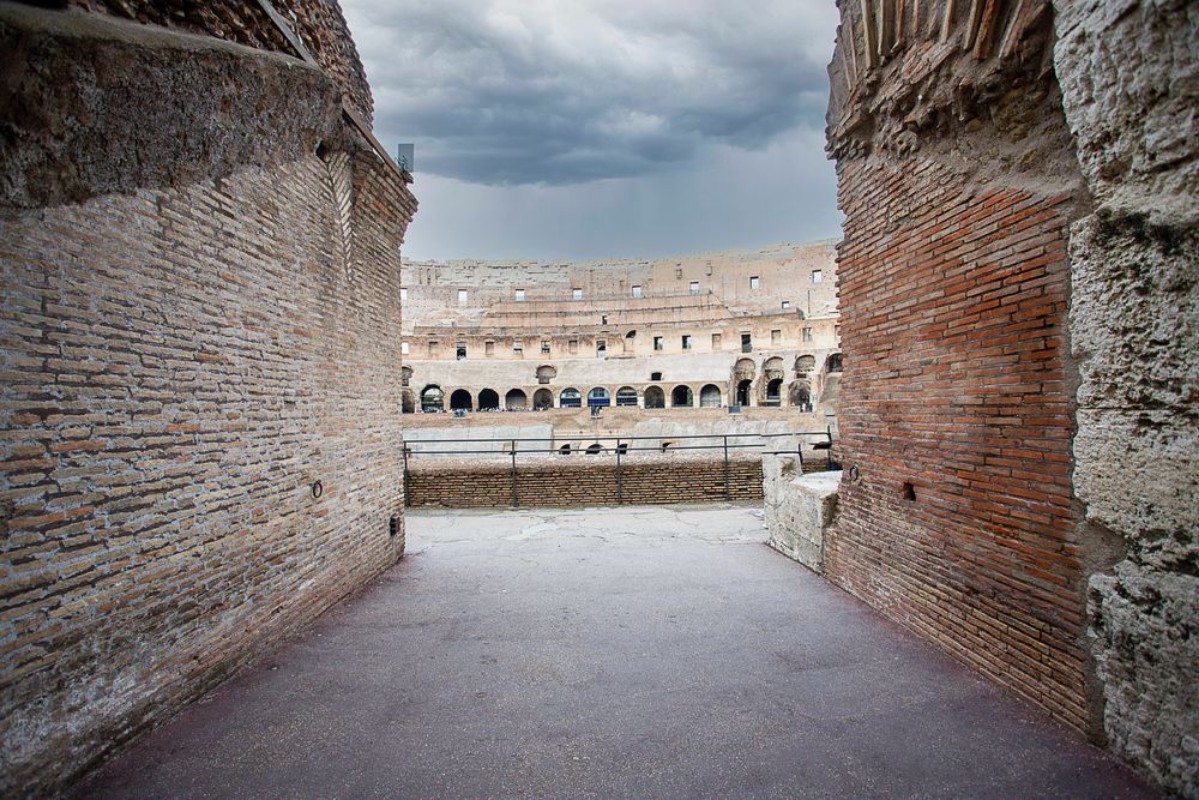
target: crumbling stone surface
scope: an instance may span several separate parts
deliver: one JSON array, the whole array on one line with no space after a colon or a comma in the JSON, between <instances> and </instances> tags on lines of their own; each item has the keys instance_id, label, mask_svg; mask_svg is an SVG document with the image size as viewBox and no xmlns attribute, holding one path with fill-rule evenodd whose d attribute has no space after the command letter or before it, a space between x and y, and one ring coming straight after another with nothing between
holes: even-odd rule
<instances>
[{"instance_id":1,"label":"crumbling stone surface","mask_svg":"<svg viewBox=\"0 0 1199 800\"><path fill-rule=\"evenodd\" d=\"M0 207L29 208L81 201L107 193L187 185L198 180L220 178L246 166L271 166L313 153L321 142L336 150L345 136L336 85L317 69L272 54L259 53L206 38L185 37L154 28L129 25L94 15L45 12L5 3L0 6L0 71L8 89L0 98L0 162L6 165L0 184Z\"/></svg>"},{"instance_id":2,"label":"crumbling stone surface","mask_svg":"<svg viewBox=\"0 0 1199 800\"><path fill-rule=\"evenodd\" d=\"M797 475L798 459L793 456L763 456L765 517L769 534L768 545L817 572L823 572L823 548L825 531L832 522L837 509L837 491L843 473L835 471Z\"/></svg>"},{"instance_id":3,"label":"crumbling stone surface","mask_svg":"<svg viewBox=\"0 0 1199 800\"><path fill-rule=\"evenodd\" d=\"M1187 0L1089 0L1066 2L1055 2L1058 41L1055 51L1055 64L1071 129L1077 139L1079 161L1097 201L1108 207L1150 211L1156 223L1175 216L1191 220L1199 215L1199 161L1196 157L1199 146L1199 8Z\"/></svg>"},{"instance_id":4,"label":"crumbling stone surface","mask_svg":"<svg viewBox=\"0 0 1199 800\"><path fill-rule=\"evenodd\" d=\"M261 4L252 0L107 0L65 0L74 8L134 20L140 23L210 36L256 48L301 57L300 53L273 21ZM272 5L322 69L334 77L354 108L369 124L373 116L373 101L360 59L337 0L272 0Z\"/></svg>"},{"instance_id":5,"label":"crumbling stone surface","mask_svg":"<svg viewBox=\"0 0 1199 800\"><path fill-rule=\"evenodd\" d=\"M1109 573L1090 577L1090 636L1105 699L1104 729L1114 749L1165 787L1188 797L1199 797L1199 480L1199 225L1199 144L1194 113L1199 104L1199 8L1182 0L1089 2L1058 3L1056 62L1067 119L1078 143L1079 159L1098 208L1072 227L1072 348L1078 362L1079 380L1074 485L1090 519L1124 538L1128 556Z\"/></svg>"}]
</instances>

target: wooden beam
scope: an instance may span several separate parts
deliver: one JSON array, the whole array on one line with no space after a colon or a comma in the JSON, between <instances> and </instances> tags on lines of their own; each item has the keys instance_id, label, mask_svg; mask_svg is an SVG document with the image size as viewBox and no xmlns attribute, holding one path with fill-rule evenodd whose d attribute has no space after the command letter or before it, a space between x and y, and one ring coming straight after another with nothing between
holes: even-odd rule
<instances>
[{"instance_id":1,"label":"wooden beam","mask_svg":"<svg viewBox=\"0 0 1199 800\"><path fill-rule=\"evenodd\" d=\"M316 60L307 49L300 38L290 27L285 20L268 0L258 0L258 4L271 20L276 27L304 61L310 64L317 65Z\"/></svg>"}]
</instances>

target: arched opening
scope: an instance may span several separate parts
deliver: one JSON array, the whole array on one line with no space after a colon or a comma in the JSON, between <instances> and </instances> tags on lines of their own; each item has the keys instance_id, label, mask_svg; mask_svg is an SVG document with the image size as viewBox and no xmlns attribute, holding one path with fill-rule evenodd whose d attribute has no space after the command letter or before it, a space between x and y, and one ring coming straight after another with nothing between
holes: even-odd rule
<instances>
[{"instance_id":1,"label":"arched opening","mask_svg":"<svg viewBox=\"0 0 1199 800\"><path fill-rule=\"evenodd\" d=\"M794 365L795 373L804 374L811 372L815 369L815 358L811 355L801 355L796 358Z\"/></svg>"},{"instance_id":2,"label":"arched opening","mask_svg":"<svg viewBox=\"0 0 1199 800\"><path fill-rule=\"evenodd\" d=\"M628 332L625 336L623 342L623 352L626 354L632 354L634 350L636 331L634 330Z\"/></svg>"},{"instance_id":3,"label":"arched opening","mask_svg":"<svg viewBox=\"0 0 1199 800\"><path fill-rule=\"evenodd\" d=\"M671 407L689 407L693 406L693 391L689 386L681 385L676 387L672 390L671 397Z\"/></svg>"},{"instance_id":4,"label":"arched opening","mask_svg":"<svg viewBox=\"0 0 1199 800\"><path fill-rule=\"evenodd\" d=\"M581 394L578 389L572 388L566 388L559 394L559 406L563 408L580 408L582 404Z\"/></svg>"},{"instance_id":5,"label":"arched opening","mask_svg":"<svg viewBox=\"0 0 1199 800\"><path fill-rule=\"evenodd\" d=\"M505 394L505 408L510 411L520 411L527 410L528 406L528 398L526 393L520 389L513 389Z\"/></svg>"},{"instance_id":6,"label":"arched opening","mask_svg":"<svg viewBox=\"0 0 1199 800\"><path fill-rule=\"evenodd\" d=\"M648 409L660 409L665 407L665 393L660 387L652 386L646 389L644 393L644 407Z\"/></svg>"},{"instance_id":7,"label":"arched opening","mask_svg":"<svg viewBox=\"0 0 1199 800\"><path fill-rule=\"evenodd\" d=\"M403 387L409 386L413 371L411 367L404 365L401 369L401 383Z\"/></svg>"},{"instance_id":8,"label":"arched opening","mask_svg":"<svg viewBox=\"0 0 1199 800\"><path fill-rule=\"evenodd\" d=\"M496 391L489 389L484 389L479 392L478 401L478 409L481 411L492 411L499 410L500 406L499 396Z\"/></svg>"},{"instance_id":9,"label":"arched opening","mask_svg":"<svg viewBox=\"0 0 1199 800\"><path fill-rule=\"evenodd\" d=\"M572 451L571 444L567 443L561 446L558 450L559 454L564 455L570 455Z\"/></svg>"},{"instance_id":10,"label":"arched opening","mask_svg":"<svg viewBox=\"0 0 1199 800\"><path fill-rule=\"evenodd\" d=\"M789 390L789 404L801 411L806 412L812 412L812 406L810 388L806 381L793 381Z\"/></svg>"},{"instance_id":11,"label":"arched opening","mask_svg":"<svg viewBox=\"0 0 1199 800\"><path fill-rule=\"evenodd\" d=\"M752 386L752 381L748 379L744 379L738 382L736 390L736 404L742 406L748 406L750 403L751 390Z\"/></svg>"},{"instance_id":12,"label":"arched opening","mask_svg":"<svg viewBox=\"0 0 1199 800\"><path fill-rule=\"evenodd\" d=\"M556 377L557 372L556 368L551 365L542 365L537 368L536 372L536 376L539 384L547 384Z\"/></svg>"},{"instance_id":13,"label":"arched opening","mask_svg":"<svg viewBox=\"0 0 1199 800\"><path fill-rule=\"evenodd\" d=\"M450 397L450 409L456 411L469 411L473 409L473 400L470 392L464 389L458 389L453 392Z\"/></svg>"},{"instance_id":14,"label":"arched opening","mask_svg":"<svg viewBox=\"0 0 1199 800\"><path fill-rule=\"evenodd\" d=\"M589 455L594 455L602 453L604 449L603 446L598 443L594 443L586 448L586 453Z\"/></svg>"},{"instance_id":15,"label":"arched opening","mask_svg":"<svg viewBox=\"0 0 1199 800\"><path fill-rule=\"evenodd\" d=\"M602 387L595 387L588 392L588 407L605 407L610 406L611 402L610 396L607 390Z\"/></svg>"},{"instance_id":16,"label":"arched opening","mask_svg":"<svg viewBox=\"0 0 1199 800\"><path fill-rule=\"evenodd\" d=\"M842 353L833 353L828 358L826 364L826 372L840 372L842 369Z\"/></svg>"},{"instance_id":17,"label":"arched opening","mask_svg":"<svg viewBox=\"0 0 1199 800\"><path fill-rule=\"evenodd\" d=\"M781 406L781 388L783 382L781 378L774 378L769 381L766 388L765 405L770 406Z\"/></svg>"},{"instance_id":18,"label":"arched opening","mask_svg":"<svg viewBox=\"0 0 1199 800\"><path fill-rule=\"evenodd\" d=\"M626 386L619 389L616 394L616 405L619 407L636 407L638 403L637 391L631 387Z\"/></svg>"},{"instance_id":19,"label":"arched opening","mask_svg":"<svg viewBox=\"0 0 1199 800\"><path fill-rule=\"evenodd\" d=\"M422 390L421 397L421 410L426 413L443 411L444 392L439 386L433 385L429 385Z\"/></svg>"},{"instance_id":20,"label":"arched opening","mask_svg":"<svg viewBox=\"0 0 1199 800\"><path fill-rule=\"evenodd\" d=\"M538 389L533 396L533 408L537 411L547 410L553 407L553 396L549 389Z\"/></svg>"},{"instance_id":21,"label":"arched opening","mask_svg":"<svg viewBox=\"0 0 1199 800\"><path fill-rule=\"evenodd\" d=\"M700 407L721 407L722 395L720 388L713 384L708 384L701 388L700 399Z\"/></svg>"},{"instance_id":22,"label":"arched opening","mask_svg":"<svg viewBox=\"0 0 1199 800\"><path fill-rule=\"evenodd\" d=\"M401 411L406 414L415 412L415 394L409 389L404 389L401 396Z\"/></svg>"}]
</instances>

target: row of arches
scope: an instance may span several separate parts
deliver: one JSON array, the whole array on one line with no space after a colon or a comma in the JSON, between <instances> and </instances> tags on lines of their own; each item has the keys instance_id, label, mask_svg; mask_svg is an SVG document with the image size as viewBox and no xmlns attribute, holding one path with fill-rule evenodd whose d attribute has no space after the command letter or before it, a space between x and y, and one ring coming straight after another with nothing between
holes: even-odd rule
<instances>
[{"instance_id":1,"label":"row of arches","mask_svg":"<svg viewBox=\"0 0 1199 800\"><path fill-rule=\"evenodd\" d=\"M426 413L484 411L538 411L553 408L583 408L622 407L656 409L682 407L718 408L726 405L724 390L716 384L708 383L697 388L687 384L680 384L670 388L652 385L641 391L631 386L622 386L614 392L605 387L594 387L584 392L576 387L562 388L555 397L554 390L544 387L528 392L520 388L509 389L502 397L498 391L486 387L474 394L463 387L447 393L437 384L426 385L417 398L407 391L404 397L404 411L410 413L416 410L417 400L421 411ZM792 406L811 410L810 389L806 380L797 380L785 388L782 378L773 378L764 383L764 401L755 402L754 380L742 379L732 387L730 405Z\"/></svg>"}]
</instances>

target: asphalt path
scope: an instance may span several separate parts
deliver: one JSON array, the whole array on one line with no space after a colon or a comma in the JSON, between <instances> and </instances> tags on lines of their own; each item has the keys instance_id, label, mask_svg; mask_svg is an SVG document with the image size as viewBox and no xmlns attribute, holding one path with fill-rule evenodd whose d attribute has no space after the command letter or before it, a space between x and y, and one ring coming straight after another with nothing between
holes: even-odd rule
<instances>
[{"instance_id":1,"label":"asphalt path","mask_svg":"<svg viewBox=\"0 0 1199 800\"><path fill-rule=\"evenodd\" d=\"M308 630L129 750L78 788L76 798L1142 798L1158 795L1105 754L766 545L760 510L723 506L484 512L413 510L407 515L409 554L375 584L315 622Z\"/></svg>"}]
</instances>

